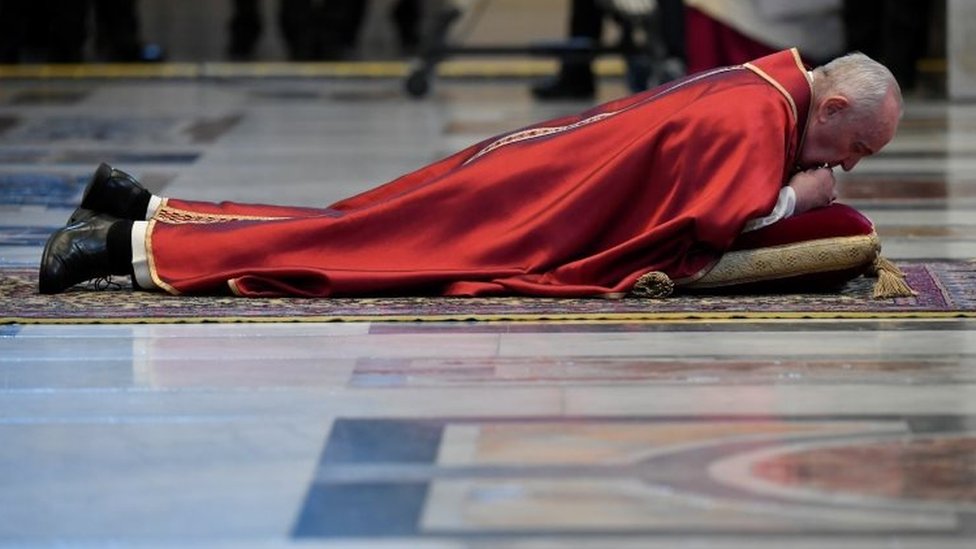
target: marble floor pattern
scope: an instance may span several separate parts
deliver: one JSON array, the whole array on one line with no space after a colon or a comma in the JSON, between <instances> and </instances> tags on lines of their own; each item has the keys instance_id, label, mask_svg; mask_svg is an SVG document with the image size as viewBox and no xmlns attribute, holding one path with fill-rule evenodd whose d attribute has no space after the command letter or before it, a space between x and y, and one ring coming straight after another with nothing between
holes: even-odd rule
<instances>
[{"instance_id":1,"label":"marble floor pattern","mask_svg":"<svg viewBox=\"0 0 976 549\"><path fill-rule=\"evenodd\" d=\"M0 545L274 546L484 548L494 547L959 548L976 545L976 322L902 319L605 323L415 323L128 325L0 325ZM406 98L395 80L8 80L0 88L0 265L36 266L45 237L67 218L95 164L105 160L136 174L155 192L185 198L326 205L501 131L585 108L581 103L540 104L530 101L525 82L443 81L425 101ZM896 259L976 259L976 106L917 99L908 102L902 130L889 148L842 178L840 196L875 220L887 256ZM601 100L621 95L624 88L612 82L601 87Z\"/></svg>"}]
</instances>

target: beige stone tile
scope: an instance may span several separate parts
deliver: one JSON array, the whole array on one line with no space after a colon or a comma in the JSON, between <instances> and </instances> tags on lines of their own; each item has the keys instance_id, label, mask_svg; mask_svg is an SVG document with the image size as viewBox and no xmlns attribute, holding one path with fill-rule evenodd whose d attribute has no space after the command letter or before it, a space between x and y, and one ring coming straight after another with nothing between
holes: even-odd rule
<instances>
[{"instance_id":1,"label":"beige stone tile","mask_svg":"<svg viewBox=\"0 0 976 549\"><path fill-rule=\"evenodd\" d=\"M910 525L920 531L950 531L958 525L952 513L925 513L885 510L861 509L857 510L784 504L750 502L740 499L720 499L697 494L683 493L635 479L538 479L436 480L429 492L422 523L425 530L440 532L555 530L569 533L606 530L645 531L687 531L764 532L771 533L817 529L852 532L896 528Z\"/></svg>"},{"instance_id":2,"label":"beige stone tile","mask_svg":"<svg viewBox=\"0 0 976 549\"><path fill-rule=\"evenodd\" d=\"M639 415L702 415L725 414L787 416L869 414L971 414L976 412L976 385L963 385L946 387L932 386L877 386L863 384L855 386L794 386L756 385L697 387L618 387L565 388L565 413L569 415L598 416Z\"/></svg>"}]
</instances>

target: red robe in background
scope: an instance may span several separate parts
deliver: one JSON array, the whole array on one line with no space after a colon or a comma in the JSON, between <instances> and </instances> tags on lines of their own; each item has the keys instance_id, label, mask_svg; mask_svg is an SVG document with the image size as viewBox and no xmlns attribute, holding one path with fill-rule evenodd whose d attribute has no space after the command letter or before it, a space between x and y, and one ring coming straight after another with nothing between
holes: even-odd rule
<instances>
[{"instance_id":1,"label":"red robe in background","mask_svg":"<svg viewBox=\"0 0 976 549\"><path fill-rule=\"evenodd\" d=\"M776 49L751 38L738 31L734 28L692 7L687 7L685 14L685 45L687 61L687 69L689 73L697 72L721 66L740 63L775 52Z\"/></svg>"},{"instance_id":2,"label":"red robe in background","mask_svg":"<svg viewBox=\"0 0 976 549\"><path fill-rule=\"evenodd\" d=\"M146 244L150 273L156 285L173 293L211 293L229 290L243 296L462 295L622 296L645 272L662 271L679 283L701 277L731 245L747 220L770 214L781 187L794 170L811 98L809 79L795 50L786 50L745 65L719 69L602 105L579 115L560 118L492 138L375 189L320 209L225 203L216 204L169 199L149 223Z\"/></svg>"}]
</instances>

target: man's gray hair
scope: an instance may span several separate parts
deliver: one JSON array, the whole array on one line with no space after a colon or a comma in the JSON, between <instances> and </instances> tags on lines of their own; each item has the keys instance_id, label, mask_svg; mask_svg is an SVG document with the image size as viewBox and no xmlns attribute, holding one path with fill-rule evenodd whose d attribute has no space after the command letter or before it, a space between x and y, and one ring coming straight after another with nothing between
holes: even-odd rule
<instances>
[{"instance_id":1,"label":"man's gray hair","mask_svg":"<svg viewBox=\"0 0 976 549\"><path fill-rule=\"evenodd\" d=\"M890 90L893 91L900 107L902 103L901 90L896 80L888 68L862 53L854 52L835 59L824 65L814 69L814 97L824 97L836 94L842 95L850 100L856 111L864 115L871 115L877 112Z\"/></svg>"}]
</instances>

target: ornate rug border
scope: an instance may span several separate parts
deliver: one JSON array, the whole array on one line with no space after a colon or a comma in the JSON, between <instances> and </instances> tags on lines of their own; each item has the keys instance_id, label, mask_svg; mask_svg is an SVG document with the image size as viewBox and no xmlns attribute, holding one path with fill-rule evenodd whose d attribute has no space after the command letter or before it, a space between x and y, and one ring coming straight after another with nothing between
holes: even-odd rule
<instances>
[{"instance_id":1,"label":"ornate rug border","mask_svg":"<svg viewBox=\"0 0 976 549\"><path fill-rule=\"evenodd\" d=\"M0 317L0 325L20 324L25 325L37 325L54 324L58 325L139 324L195 324L214 323L227 324L376 322L540 322L602 322L609 323L632 322L652 323L657 322L689 322L774 320L785 321L808 320L941 320L976 318L976 311L925 311L827 312L782 311L778 312L751 312L713 313L693 312L630 313L504 314L376 315L300 316L218 316L83 318L62 318Z\"/></svg>"},{"instance_id":2,"label":"ornate rug border","mask_svg":"<svg viewBox=\"0 0 976 549\"><path fill-rule=\"evenodd\" d=\"M261 301L250 302L228 296L216 296L214 301L196 296L185 305L168 302L176 298L161 293L159 301L138 293L136 299L116 302L117 296L126 296L126 280L97 294L66 295L64 302L36 294L34 273L27 267L0 268L3 295L0 325L80 325L225 324L363 322L388 323L487 322L616 323L721 322L792 322L824 320L947 320L976 318L976 262L954 260L905 262L901 267L919 296L876 301L870 299L873 282L868 278L857 278L835 294L798 294L810 298L794 301L789 294L743 295L743 300L733 303L728 296L683 296L675 303L623 300L615 304L592 300L571 300L563 305L558 299L494 298L450 299L431 301L432 297L395 297L341 298L332 303L306 305L305 300Z\"/></svg>"}]
</instances>

